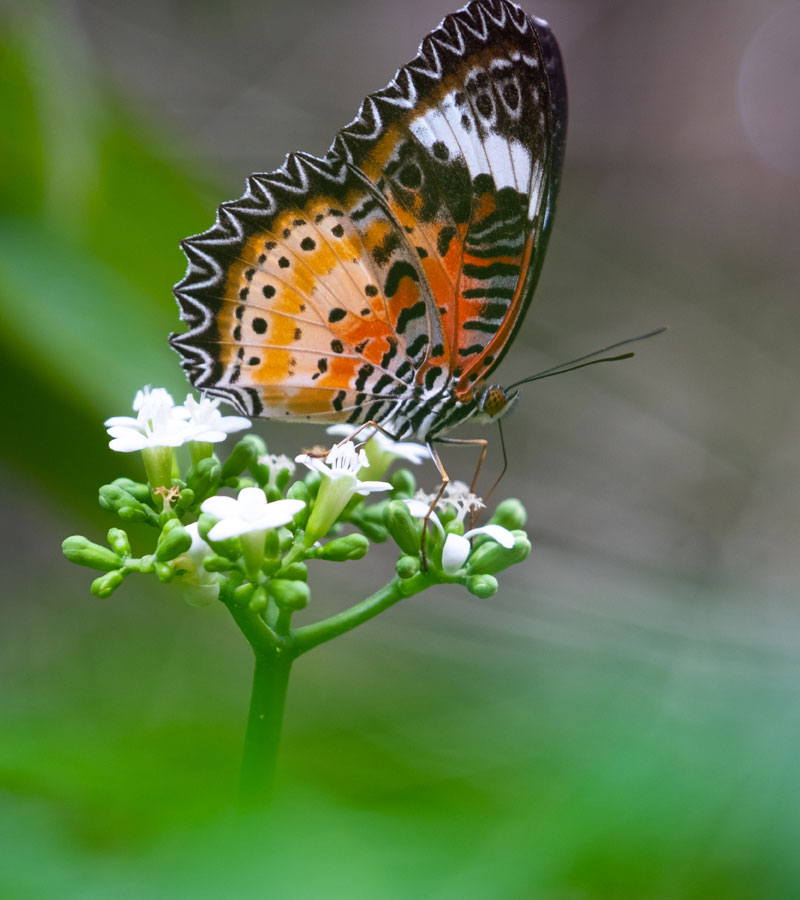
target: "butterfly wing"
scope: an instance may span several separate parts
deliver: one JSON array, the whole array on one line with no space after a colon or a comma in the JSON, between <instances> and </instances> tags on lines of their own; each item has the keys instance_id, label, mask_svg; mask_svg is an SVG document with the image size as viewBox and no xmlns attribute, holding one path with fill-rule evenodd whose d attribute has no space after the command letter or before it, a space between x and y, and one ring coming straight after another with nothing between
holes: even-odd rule
<instances>
[{"instance_id":1,"label":"butterfly wing","mask_svg":"<svg viewBox=\"0 0 800 900\"><path fill-rule=\"evenodd\" d=\"M546 24L530 18L508 0L477 0L449 17L423 41L418 54L386 88L367 98L355 120L339 133L324 159L293 153L275 173L251 176L244 197L220 207L214 228L183 243L190 267L175 291L188 332L171 338L195 387L224 396L249 415L296 417L320 422L381 420L400 405L454 376L464 390L498 363L522 318L535 286L551 221L561 163L566 114L564 80L557 47Z\"/></svg>"}]
</instances>

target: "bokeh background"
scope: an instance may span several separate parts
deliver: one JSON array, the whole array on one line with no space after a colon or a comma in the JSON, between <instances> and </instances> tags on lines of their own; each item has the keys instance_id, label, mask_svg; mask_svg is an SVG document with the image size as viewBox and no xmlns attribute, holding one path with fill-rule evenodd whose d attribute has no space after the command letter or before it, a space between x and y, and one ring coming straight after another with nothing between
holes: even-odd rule
<instances>
[{"instance_id":1,"label":"bokeh background","mask_svg":"<svg viewBox=\"0 0 800 900\"><path fill-rule=\"evenodd\" d=\"M178 239L209 227L217 202L240 195L247 173L275 168L293 148L322 153L368 92L384 85L451 5L445 0L296 0L17 2L0 6L0 368L6 407L2 443L2 607L0 611L0 896L9 898L308 897L553 898L792 898L800 896L800 659L800 377L800 103L800 4L778 1L539 0L527 9L551 21L565 55L571 103L567 159L558 216L536 301L500 375L505 382L661 324L672 330L641 348L634 360L530 385L507 429L510 469L498 495L519 495L529 508L534 552L487 602L444 587L413 599L298 662L290 692L275 821L241 823L230 815L250 681L249 651L222 609L192 610L165 588L129 582L107 602L89 595L90 574L63 561L59 541L75 531L100 539L111 523L96 505L96 487L136 465L107 449L103 418L126 413L136 388L149 381L182 396L187 386L165 337L179 322L169 288L184 272ZM385 582L394 559L378 547L365 560L318 571L312 616L333 612ZM291 453L321 438L313 429L261 424L269 449Z\"/></svg>"}]
</instances>

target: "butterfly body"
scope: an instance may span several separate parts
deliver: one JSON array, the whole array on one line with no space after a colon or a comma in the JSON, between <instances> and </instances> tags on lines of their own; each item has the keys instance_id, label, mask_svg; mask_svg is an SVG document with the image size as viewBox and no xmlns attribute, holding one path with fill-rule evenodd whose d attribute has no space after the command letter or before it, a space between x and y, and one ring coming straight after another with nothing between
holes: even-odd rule
<instances>
[{"instance_id":1,"label":"butterfly body","mask_svg":"<svg viewBox=\"0 0 800 900\"><path fill-rule=\"evenodd\" d=\"M566 93L560 53L547 24L528 16L509 0L475 0L444 20L385 89L367 97L356 119L338 134L325 158L294 152L276 172L251 176L241 199L221 205L213 228L182 243L190 266L175 291L188 332L171 337L194 387L225 397L247 415L308 422L361 424L373 420L400 439L430 440L466 421L496 420L514 400L488 381L520 326L538 278L551 226L562 162L566 119Z\"/></svg>"}]
</instances>

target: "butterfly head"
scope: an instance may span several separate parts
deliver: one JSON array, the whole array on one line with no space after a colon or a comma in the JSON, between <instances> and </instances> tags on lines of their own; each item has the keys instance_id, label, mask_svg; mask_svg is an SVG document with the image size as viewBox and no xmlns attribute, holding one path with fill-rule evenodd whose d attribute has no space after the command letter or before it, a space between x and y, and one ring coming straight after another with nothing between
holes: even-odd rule
<instances>
[{"instance_id":1,"label":"butterfly head","mask_svg":"<svg viewBox=\"0 0 800 900\"><path fill-rule=\"evenodd\" d=\"M510 391L498 385L488 385L476 392L475 401L477 408L476 420L487 422L496 421L511 411L519 399L519 391Z\"/></svg>"}]
</instances>

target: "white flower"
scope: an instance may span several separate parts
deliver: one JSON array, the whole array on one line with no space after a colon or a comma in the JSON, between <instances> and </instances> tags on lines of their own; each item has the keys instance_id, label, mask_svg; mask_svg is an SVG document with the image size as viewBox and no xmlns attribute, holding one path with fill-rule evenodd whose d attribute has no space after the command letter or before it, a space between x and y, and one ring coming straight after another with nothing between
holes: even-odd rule
<instances>
[{"instance_id":1,"label":"white flower","mask_svg":"<svg viewBox=\"0 0 800 900\"><path fill-rule=\"evenodd\" d=\"M501 544L505 549L513 548L515 541L513 534L507 529L498 525L489 524L467 531L463 536L453 533L447 533L442 551L442 568L446 574L453 575L467 562L471 549L470 538L476 535L484 534ZM411 515L417 518L426 518L430 509L430 505L419 498L405 501ZM429 518L438 529L441 535L445 536L444 529L436 513L432 512Z\"/></svg>"},{"instance_id":2,"label":"white flower","mask_svg":"<svg viewBox=\"0 0 800 900\"><path fill-rule=\"evenodd\" d=\"M152 389L147 385L143 390L137 392L133 405L134 411L138 413L136 418L123 416L110 418L104 423L111 439L109 446L113 450L120 452L130 452L165 447L174 448L192 439L193 428L186 420L189 413L182 407L175 407L173 397L163 388Z\"/></svg>"},{"instance_id":3,"label":"white flower","mask_svg":"<svg viewBox=\"0 0 800 900\"><path fill-rule=\"evenodd\" d=\"M467 515L486 507L481 498L471 492L469 487L466 483L455 480L446 485L442 496L437 502L437 507L444 507L448 506L454 510L456 521L462 524ZM429 494L419 489L415 495L415 499L426 503L428 509L436 498L437 494Z\"/></svg>"},{"instance_id":4,"label":"white flower","mask_svg":"<svg viewBox=\"0 0 800 900\"><path fill-rule=\"evenodd\" d=\"M364 450L357 451L353 442L348 441L332 448L324 460L304 453L296 457L296 461L321 474L323 478L306 530L306 542L313 542L324 536L352 497L357 494L364 496L376 491L392 490L392 485L382 481L359 481L358 472L369 464Z\"/></svg>"},{"instance_id":5,"label":"white flower","mask_svg":"<svg viewBox=\"0 0 800 900\"><path fill-rule=\"evenodd\" d=\"M269 503L264 491L256 487L246 487L241 490L236 498L224 496L214 496L207 499L201 505L201 511L211 515L220 520L210 529L208 535L211 540L218 541L277 528L290 522L297 513L305 507L305 502L300 500L279 500Z\"/></svg>"},{"instance_id":6,"label":"white flower","mask_svg":"<svg viewBox=\"0 0 800 900\"><path fill-rule=\"evenodd\" d=\"M219 398L212 399L203 395L198 403L193 396L187 395L184 405L190 425L196 430L191 439L198 442L215 443L225 440L229 434L249 428L251 424L249 419L239 416L223 416L218 407L221 401Z\"/></svg>"},{"instance_id":7,"label":"white flower","mask_svg":"<svg viewBox=\"0 0 800 900\"><path fill-rule=\"evenodd\" d=\"M383 454L388 454L392 459L399 458L416 465L431 457L429 450L425 445L414 442L396 441L390 438L378 429L372 428L366 428L359 433L358 437L367 442L367 454L371 466L375 466L370 449L370 444L374 443L375 450ZM345 437L350 437L359 427L342 423L330 426L326 429L328 434Z\"/></svg>"}]
</instances>

